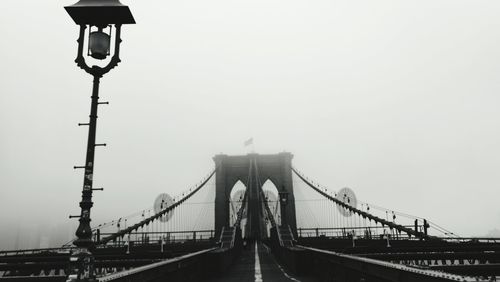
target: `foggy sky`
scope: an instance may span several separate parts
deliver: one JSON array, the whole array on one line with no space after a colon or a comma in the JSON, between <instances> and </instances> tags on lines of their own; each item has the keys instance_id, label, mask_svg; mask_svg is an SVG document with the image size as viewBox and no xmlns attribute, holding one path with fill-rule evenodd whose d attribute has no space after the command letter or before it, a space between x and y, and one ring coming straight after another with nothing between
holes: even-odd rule
<instances>
[{"instance_id":1,"label":"foggy sky","mask_svg":"<svg viewBox=\"0 0 500 282\"><path fill-rule=\"evenodd\" d=\"M350 1L344 0L251 0L123 1L132 8L137 24L122 28L121 63L101 80L101 101L110 101L110 106L100 106L97 141L109 146L97 148L94 184L106 190L94 194L93 223L119 217L151 206L157 194L164 192L174 195L201 180L214 166L211 158L218 153L245 154L244 141L253 136L257 153L293 152L294 166L333 191L350 186L361 200L427 218L463 236L483 236L500 225L499 185L500 151L500 50L500 2L491 0ZM70 222L67 215L78 214L83 176L81 170L74 171L72 166L84 164L87 127L78 127L77 122L88 122L92 78L75 65L78 29L62 7L76 1L7 0L2 2L0 59L0 238L20 222L25 226L50 226Z\"/></svg>"}]
</instances>

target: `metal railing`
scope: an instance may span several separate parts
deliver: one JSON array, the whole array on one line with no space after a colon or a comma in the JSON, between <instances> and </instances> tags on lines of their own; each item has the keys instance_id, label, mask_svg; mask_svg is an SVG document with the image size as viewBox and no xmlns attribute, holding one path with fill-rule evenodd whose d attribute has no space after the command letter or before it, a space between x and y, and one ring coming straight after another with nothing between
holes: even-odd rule
<instances>
[{"instance_id":1,"label":"metal railing","mask_svg":"<svg viewBox=\"0 0 500 282\"><path fill-rule=\"evenodd\" d=\"M160 275L163 269L174 269L171 271L177 271L190 264L185 262L195 259L215 250L219 248L211 248L209 249L200 251L178 257L166 260L127 270L108 275L97 279L97 281L103 282L112 281L136 281L147 280L146 277L150 278Z\"/></svg>"},{"instance_id":2,"label":"metal railing","mask_svg":"<svg viewBox=\"0 0 500 282\"><path fill-rule=\"evenodd\" d=\"M344 278L349 277L361 281L371 281L371 279L394 282L405 281L482 281L489 281L487 280L482 280L476 277L462 276L440 271L408 266L384 261L350 255L329 251L297 245L297 247L306 251L315 258L318 264L312 267L319 267L318 271L325 271L331 278L340 277ZM336 271L327 272L333 269Z\"/></svg>"},{"instance_id":3,"label":"metal railing","mask_svg":"<svg viewBox=\"0 0 500 282\"><path fill-rule=\"evenodd\" d=\"M297 228L298 238L318 237L341 238L350 238L354 237L359 238L371 238L388 237L392 239L414 239L418 240L419 238L412 236L411 237L406 234L397 232L395 229L391 229L387 227L379 226L368 226L364 227L346 227L324 228ZM407 228L414 227L413 226L406 225Z\"/></svg>"},{"instance_id":4,"label":"metal railing","mask_svg":"<svg viewBox=\"0 0 500 282\"><path fill-rule=\"evenodd\" d=\"M174 231L164 232L160 231L154 232L131 232L130 235L126 235L122 238L118 238L114 241L109 242L105 245L100 246L102 247L116 245L123 245L132 242L136 245L140 245L155 244L162 241L166 244L173 243L180 243L189 241L194 242L209 241L214 240L215 234L215 230L198 230L196 231ZM103 237L104 236L115 233L102 233Z\"/></svg>"},{"instance_id":5,"label":"metal railing","mask_svg":"<svg viewBox=\"0 0 500 282\"><path fill-rule=\"evenodd\" d=\"M10 250L0 251L0 257L3 256L24 255L36 254L45 253L68 253L77 247L62 247L60 248L50 248L34 249L30 249Z\"/></svg>"}]
</instances>

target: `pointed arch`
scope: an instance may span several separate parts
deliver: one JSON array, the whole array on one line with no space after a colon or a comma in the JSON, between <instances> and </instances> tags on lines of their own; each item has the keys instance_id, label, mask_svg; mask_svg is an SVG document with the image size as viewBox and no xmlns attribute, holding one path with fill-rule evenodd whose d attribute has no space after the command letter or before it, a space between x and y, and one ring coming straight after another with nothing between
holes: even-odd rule
<instances>
[{"instance_id":1,"label":"pointed arch","mask_svg":"<svg viewBox=\"0 0 500 282\"><path fill-rule=\"evenodd\" d=\"M272 180L271 178L268 178L264 183L262 186L262 190L264 194L265 199L262 200L267 201L269 207L275 220L278 225L281 225L281 211L279 197L279 192L278 188ZM270 228L270 226L267 227Z\"/></svg>"},{"instance_id":2,"label":"pointed arch","mask_svg":"<svg viewBox=\"0 0 500 282\"><path fill-rule=\"evenodd\" d=\"M240 180L237 180L233 185L231 189L230 190L229 197L228 202L229 200L229 221L231 227L236 221L238 212L244 203L243 204L243 199L245 192L247 189L246 185ZM246 218L244 214L243 219Z\"/></svg>"},{"instance_id":3,"label":"pointed arch","mask_svg":"<svg viewBox=\"0 0 500 282\"><path fill-rule=\"evenodd\" d=\"M283 218L282 221L287 223L295 233L296 227L295 206L293 192L293 183L291 165L293 154L286 152L275 154L252 154L236 156L232 156L220 154L213 157L216 167L216 171L215 222L216 236L219 236L224 227L230 226L229 218L230 206L229 200L233 190L233 187L239 180L247 186L250 196L248 200L249 206L248 210L249 224L251 220L252 225L248 228L256 238L260 236L258 233L262 231L263 223L262 211L258 209L259 193L257 189L261 189L262 185L270 180L276 190L287 195L287 202L279 208Z\"/></svg>"}]
</instances>

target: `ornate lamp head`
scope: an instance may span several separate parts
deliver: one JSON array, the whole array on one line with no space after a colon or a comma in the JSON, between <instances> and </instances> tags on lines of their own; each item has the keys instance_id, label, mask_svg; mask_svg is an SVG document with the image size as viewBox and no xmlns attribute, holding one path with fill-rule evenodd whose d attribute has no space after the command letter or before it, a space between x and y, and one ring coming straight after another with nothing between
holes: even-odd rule
<instances>
[{"instance_id":1,"label":"ornate lamp head","mask_svg":"<svg viewBox=\"0 0 500 282\"><path fill-rule=\"evenodd\" d=\"M128 6L122 4L117 0L81 0L74 4L64 7L76 24L80 26L80 36L78 40L79 45L76 63L83 69L91 74L101 76L117 65L120 61L119 56L119 46L121 42L120 35L121 24L135 24L135 20ZM105 60L111 53L111 44L113 29L115 30L115 39L113 57L107 66L101 68L96 66L89 67L85 61L83 53L83 47L85 34L84 29L89 28L88 39L87 55L98 60Z\"/></svg>"},{"instance_id":2,"label":"ornate lamp head","mask_svg":"<svg viewBox=\"0 0 500 282\"><path fill-rule=\"evenodd\" d=\"M111 26L109 34L103 32L103 28L99 28L91 33L89 29L89 42L88 55L96 59L101 60L105 59L110 53L111 37Z\"/></svg>"},{"instance_id":3,"label":"ornate lamp head","mask_svg":"<svg viewBox=\"0 0 500 282\"><path fill-rule=\"evenodd\" d=\"M80 1L72 5L64 7L77 25L90 25L103 27L112 24L135 24L134 18L128 6L122 4L117 0L80 0Z\"/></svg>"}]
</instances>

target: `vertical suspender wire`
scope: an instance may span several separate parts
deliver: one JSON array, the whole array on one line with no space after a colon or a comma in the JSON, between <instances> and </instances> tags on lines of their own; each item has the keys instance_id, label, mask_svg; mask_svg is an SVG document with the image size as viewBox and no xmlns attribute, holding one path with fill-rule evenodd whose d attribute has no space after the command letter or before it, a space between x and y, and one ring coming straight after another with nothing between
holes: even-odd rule
<instances>
[{"instance_id":1,"label":"vertical suspender wire","mask_svg":"<svg viewBox=\"0 0 500 282\"><path fill-rule=\"evenodd\" d=\"M331 213L331 209L330 205L329 205L327 200L325 200L327 199L323 200L325 205L326 210L325 210L327 214L327 226L325 227L330 228L331 228L332 224L331 218L332 214Z\"/></svg>"},{"instance_id":2,"label":"vertical suspender wire","mask_svg":"<svg viewBox=\"0 0 500 282\"><path fill-rule=\"evenodd\" d=\"M346 216L344 216L345 212L345 208L343 207L341 207L342 211L343 211L342 214L342 222L343 220L342 226L345 230L346 227Z\"/></svg>"},{"instance_id":3,"label":"vertical suspender wire","mask_svg":"<svg viewBox=\"0 0 500 282\"><path fill-rule=\"evenodd\" d=\"M182 209L183 205L180 205L179 208L177 216L177 231L182 231L182 225L181 227L182 223L181 221L182 215Z\"/></svg>"},{"instance_id":4,"label":"vertical suspender wire","mask_svg":"<svg viewBox=\"0 0 500 282\"><path fill-rule=\"evenodd\" d=\"M368 226L367 224L366 220L367 221L366 217L363 218L364 223L363 223L365 227ZM369 228L370 227L368 227L368 228Z\"/></svg>"},{"instance_id":5,"label":"vertical suspender wire","mask_svg":"<svg viewBox=\"0 0 500 282\"><path fill-rule=\"evenodd\" d=\"M354 224L356 232L357 232L359 225L359 216L356 212L354 215L355 216L354 220Z\"/></svg>"},{"instance_id":6,"label":"vertical suspender wire","mask_svg":"<svg viewBox=\"0 0 500 282\"><path fill-rule=\"evenodd\" d=\"M330 216L327 204L324 199L321 200L322 204L322 211L321 209L320 213L328 215L324 218L324 223L323 221L324 226L321 226L328 228L329 226Z\"/></svg>"},{"instance_id":7,"label":"vertical suspender wire","mask_svg":"<svg viewBox=\"0 0 500 282\"><path fill-rule=\"evenodd\" d=\"M173 228L172 229L173 224L172 223L174 219L173 216L173 211L169 211L168 214L169 218L170 217L168 221L167 222L167 232L171 232Z\"/></svg>"},{"instance_id":8,"label":"vertical suspender wire","mask_svg":"<svg viewBox=\"0 0 500 282\"><path fill-rule=\"evenodd\" d=\"M342 234L341 229L343 227L343 223L342 210L341 212L342 207L337 204L339 203L335 203L335 207L337 208L338 226L339 234L340 235Z\"/></svg>"},{"instance_id":9,"label":"vertical suspender wire","mask_svg":"<svg viewBox=\"0 0 500 282\"><path fill-rule=\"evenodd\" d=\"M357 213L353 213L354 229L353 227L354 231L354 234L357 234L358 230L359 217L358 217Z\"/></svg>"},{"instance_id":10,"label":"vertical suspender wire","mask_svg":"<svg viewBox=\"0 0 500 282\"><path fill-rule=\"evenodd\" d=\"M316 210L318 210L318 206L320 211L324 209L324 205L322 201L320 200L319 199L318 204L313 204L314 207L315 205ZM325 219L321 218L320 217L321 222L320 220L320 225L317 227L323 227L323 220ZM324 212L323 213L324 215Z\"/></svg>"},{"instance_id":11,"label":"vertical suspender wire","mask_svg":"<svg viewBox=\"0 0 500 282\"><path fill-rule=\"evenodd\" d=\"M327 199L326 203L329 210L330 215L330 219L329 226L332 230L335 230L335 210L333 206L331 205L329 200Z\"/></svg>"},{"instance_id":12,"label":"vertical suspender wire","mask_svg":"<svg viewBox=\"0 0 500 282\"><path fill-rule=\"evenodd\" d=\"M333 205L334 213L334 227L335 229L338 228L339 223L338 222L338 214L336 204Z\"/></svg>"},{"instance_id":13,"label":"vertical suspender wire","mask_svg":"<svg viewBox=\"0 0 500 282\"><path fill-rule=\"evenodd\" d=\"M185 201L180 207L179 205L179 213L178 217L179 227L179 231L183 231L183 222L182 218L184 218L184 214L183 213L185 204L186 205Z\"/></svg>"},{"instance_id":14,"label":"vertical suspender wire","mask_svg":"<svg viewBox=\"0 0 500 282\"><path fill-rule=\"evenodd\" d=\"M343 231L345 227L345 219L343 211L344 207L338 205L339 211L340 226L342 229L342 236L344 232Z\"/></svg>"},{"instance_id":15,"label":"vertical suspender wire","mask_svg":"<svg viewBox=\"0 0 500 282\"><path fill-rule=\"evenodd\" d=\"M178 230L178 221L179 213L180 209L177 209L175 214L174 217L174 226L173 231L177 232ZM180 207L179 205L178 208Z\"/></svg>"},{"instance_id":16,"label":"vertical suspender wire","mask_svg":"<svg viewBox=\"0 0 500 282\"><path fill-rule=\"evenodd\" d=\"M324 199L322 200L323 204L324 211L321 211L327 214L326 218L325 227L328 228L331 226L331 216L330 209L326 200Z\"/></svg>"},{"instance_id":17,"label":"vertical suspender wire","mask_svg":"<svg viewBox=\"0 0 500 282\"><path fill-rule=\"evenodd\" d=\"M358 223L357 228L358 226L358 234L359 232L360 231L362 226L361 221L361 216L359 215L357 215Z\"/></svg>"},{"instance_id":18,"label":"vertical suspender wire","mask_svg":"<svg viewBox=\"0 0 500 282\"><path fill-rule=\"evenodd\" d=\"M357 231L358 223L358 217L357 213L353 213L353 225L355 232Z\"/></svg>"}]
</instances>

